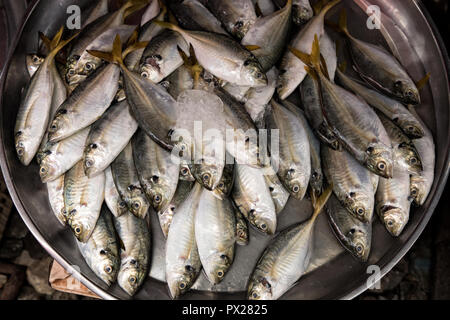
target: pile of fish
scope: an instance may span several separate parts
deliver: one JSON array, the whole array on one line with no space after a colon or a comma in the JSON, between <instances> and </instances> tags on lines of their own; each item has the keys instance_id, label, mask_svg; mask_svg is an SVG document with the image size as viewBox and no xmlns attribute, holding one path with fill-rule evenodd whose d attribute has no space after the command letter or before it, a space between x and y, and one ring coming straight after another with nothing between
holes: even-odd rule
<instances>
[{"instance_id":1,"label":"pile of fish","mask_svg":"<svg viewBox=\"0 0 450 320\"><path fill-rule=\"evenodd\" d=\"M424 205L433 182L435 154L433 137L414 109L420 102L419 90L426 82L426 78L416 85L401 64L385 49L354 37L347 28L345 11L341 15L339 24L325 23L330 10L337 10L340 0L311 5L307 0L178 0L166 1L130 0L114 11L108 11L108 0L97 0L83 11L81 32L63 35L63 27L51 40L41 34L42 43L38 53L29 55L26 61L31 80L24 91L14 132L17 155L26 167L36 158L42 182L46 184L50 203L56 218L72 230L86 263L108 286L115 282L132 297L141 287L150 271L151 254L150 214L157 214L166 242L166 278L172 299L188 292L202 271L213 285L224 279L234 260L236 246L249 244L248 225L273 238L258 261L248 282L248 299L278 299L299 280L309 266L315 220L323 210L327 213L331 228L342 245L358 260L366 262L370 253L375 212L392 236L399 237L408 221L411 204ZM277 231L277 220L290 197L299 200L310 198L315 211L309 220ZM344 40L357 76L347 74L345 56L337 52L332 35ZM124 24L125 19L133 13L146 7L140 26ZM201 123L203 131L214 130L215 135L195 135L197 121ZM231 141L216 138L230 132L234 135Z\"/></svg>"}]
</instances>

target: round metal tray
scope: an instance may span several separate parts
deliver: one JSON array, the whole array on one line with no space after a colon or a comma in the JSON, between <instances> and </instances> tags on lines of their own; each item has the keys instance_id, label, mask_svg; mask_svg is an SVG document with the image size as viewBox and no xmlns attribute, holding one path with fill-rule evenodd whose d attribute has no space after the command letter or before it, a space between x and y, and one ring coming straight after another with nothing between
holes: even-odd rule
<instances>
[{"instance_id":1,"label":"round metal tray","mask_svg":"<svg viewBox=\"0 0 450 320\"><path fill-rule=\"evenodd\" d=\"M379 43L384 41L379 31L365 28L367 17L362 9L368 4L378 5L385 15L381 22L386 22L388 43L415 80L420 79L428 71L431 75L430 83L422 91L423 104L416 109L434 134L437 156L434 186L424 206L412 209L410 221L401 236L394 240L377 220L374 225L372 252L366 265L359 263L340 247L333 235L324 215L320 216L316 225L314 257L309 271L294 288L284 295L282 299L347 299L355 297L367 289L367 280L372 274L367 272L369 265L379 266L382 277L395 265L410 248L426 226L439 200L446 182L449 170L449 105L448 58L442 41L436 31L430 18L419 1L357 0L344 0L342 4L353 14L350 27L357 37ZM40 181L36 163L24 168L18 161L14 146L13 131L22 89L29 79L25 67L25 55L36 50L38 30L51 35L65 22L67 5L74 4L73 0L35 1L30 7L24 23L10 52L1 83L0 110L0 163L10 193L16 206L27 226L45 249L64 267L73 271L73 275L94 292L104 299L131 299L115 284L109 289L86 265L76 247L74 238L68 230L60 226L50 210L45 187ZM249 247L238 247L234 264L222 284L211 288L202 274L192 291L185 295L182 299L243 299L245 283L256 261L269 239L252 230ZM164 280L163 264L164 242L154 213L152 217L153 256L151 275L135 299L168 299L169 295ZM307 218L311 212L310 203L290 201L279 221L279 229ZM78 0L78 4L83 8L90 0Z\"/></svg>"}]
</instances>

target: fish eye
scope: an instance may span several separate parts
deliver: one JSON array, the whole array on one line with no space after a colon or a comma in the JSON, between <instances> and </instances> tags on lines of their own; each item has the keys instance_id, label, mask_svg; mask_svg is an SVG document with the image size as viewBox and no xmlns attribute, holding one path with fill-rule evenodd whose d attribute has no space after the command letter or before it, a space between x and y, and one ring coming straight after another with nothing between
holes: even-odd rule
<instances>
[{"instance_id":1,"label":"fish eye","mask_svg":"<svg viewBox=\"0 0 450 320\"><path fill-rule=\"evenodd\" d=\"M101 251L100 249L100 253L99 251L100 255L106 255L106 251L102 249Z\"/></svg>"},{"instance_id":2,"label":"fish eye","mask_svg":"<svg viewBox=\"0 0 450 320\"><path fill-rule=\"evenodd\" d=\"M255 77L259 79L263 78L263 74L259 72L257 72L255 76L257 76Z\"/></svg>"},{"instance_id":3,"label":"fish eye","mask_svg":"<svg viewBox=\"0 0 450 320\"><path fill-rule=\"evenodd\" d=\"M32 60L33 60L34 63L37 63L40 59L36 56L34 56Z\"/></svg>"},{"instance_id":4,"label":"fish eye","mask_svg":"<svg viewBox=\"0 0 450 320\"><path fill-rule=\"evenodd\" d=\"M186 271L189 272L193 272L194 270L194 268L190 265L186 265L185 268Z\"/></svg>"},{"instance_id":5,"label":"fish eye","mask_svg":"<svg viewBox=\"0 0 450 320\"><path fill-rule=\"evenodd\" d=\"M418 162L416 158L414 157L413 156L410 160L411 165L412 164L416 164Z\"/></svg>"},{"instance_id":6,"label":"fish eye","mask_svg":"<svg viewBox=\"0 0 450 320\"><path fill-rule=\"evenodd\" d=\"M299 192L300 188L298 185L294 185L292 189L293 192L295 193Z\"/></svg>"},{"instance_id":7,"label":"fish eye","mask_svg":"<svg viewBox=\"0 0 450 320\"><path fill-rule=\"evenodd\" d=\"M414 127L412 126L408 126L407 129L408 131L413 132L414 131Z\"/></svg>"},{"instance_id":8,"label":"fish eye","mask_svg":"<svg viewBox=\"0 0 450 320\"><path fill-rule=\"evenodd\" d=\"M351 235L355 233L356 231L353 227L349 232Z\"/></svg>"},{"instance_id":9,"label":"fish eye","mask_svg":"<svg viewBox=\"0 0 450 320\"><path fill-rule=\"evenodd\" d=\"M271 193L274 192L275 189L273 187L269 187L269 190Z\"/></svg>"},{"instance_id":10,"label":"fish eye","mask_svg":"<svg viewBox=\"0 0 450 320\"><path fill-rule=\"evenodd\" d=\"M224 272L221 270L220 269L217 273L217 275L220 279L221 278L224 276Z\"/></svg>"},{"instance_id":11,"label":"fish eye","mask_svg":"<svg viewBox=\"0 0 450 320\"><path fill-rule=\"evenodd\" d=\"M17 150L18 155L21 156L24 154L24 150L20 148L20 149Z\"/></svg>"},{"instance_id":12,"label":"fish eye","mask_svg":"<svg viewBox=\"0 0 450 320\"><path fill-rule=\"evenodd\" d=\"M45 167L41 167L40 169L40 173L43 174L44 174L48 171L47 170Z\"/></svg>"},{"instance_id":13,"label":"fish eye","mask_svg":"<svg viewBox=\"0 0 450 320\"><path fill-rule=\"evenodd\" d=\"M250 218L253 218L255 213L255 210L253 209L251 209L248 214Z\"/></svg>"},{"instance_id":14,"label":"fish eye","mask_svg":"<svg viewBox=\"0 0 450 320\"><path fill-rule=\"evenodd\" d=\"M384 171L386 169L386 165L385 162L382 161L378 163L377 168L382 171Z\"/></svg>"},{"instance_id":15,"label":"fish eye","mask_svg":"<svg viewBox=\"0 0 450 320\"><path fill-rule=\"evenodd\" d=\"M153 177L151 178L153 183L158 183L159 179L159 176L153 175L155 176L151 176Z\"/></svg>"},{"instance_id":16,"label":"fish eye","mask_svg":"<svg viewBox=\"0 0 450 320\"><path fill-rule=\"evenodd\" d=\"M134 209L139 209L140 207L141 206L139 202L134 202L133 205Z\"/></svg>"},{"instance_id":17,"label":"fish eye","mask_svg":"<svg viewBox=\"0 0 450 320\"><path fill-rule=\"evenodd\" d=\"M211 176L210 174L206 173L202 176L202 180L205 182L208 182L210 180Z\"/></svg>"},{"instance_id":18,"label":"fish eye","mask_svg":"<svg viewBox=\"0 0 450 320\"><path fill-rule=\"evenodd\" d=\"M395 88L400 88L402 86L402 82L400 81L398 81L394 83Z\"/></svg>"},{"instance_id":19,"label":"fish eye","mask_svg":"<svg viewBox=\"0 0 450 320\"><path fill-rule=\"evenodd\" d=\"M243 21L239 21L235 23L235 27L238 28L242 28L244 26L244 22Z\"/></svg>"},{"instance_id":20,"label":"fish eye","mask_svg":"<svg viewBox=\"0 0 450 320\"><path fill-rule=\"evenodd\" d=\"M133 285L135 284L137 280L136 277L132 276L129 278L129 282L132 286Z\"/></svg>"},{"instance_id":21,"label":"fish eye","mask_svg":"<svg viewBox=\"0 0 450 320\"><path fill-rule=\"evenodd\" d=\"M184 176L186 176L189 172L190 171L186 168L184 168L181 170L181 174Z\"/></svg>"},{"instance_id":22,"label":"fish eye","mask_svg":"<svg viewBox=\"0 0 450 320\"><path fill-rule=\"evenodd\" d=\"M252 298L255 299L259 299L259 295L255 292L252 293Z\"/></svg>"},{"instance_id":23,"label":"fish eye","mask_svg":"<svg viewBox=\"0 0 450 320\"><path fill-rule=\"evenodd\" d=\"M52 124L50 128L51 130L56 131L58 128L59 127L55 124Z\"/></svg>"},{"instance_id":24,"label":"fish eye","mask_svg":"<svg viewBox=\"0 0 450 320\"><path fill-rule=\"evenodd\" d=\"M416 195L417 194L417 190L416 189L412 189L411 191L411 195Z\"/></svg>"},{"instance_id":25,"label":"fish eye","mask_svg":"<svg viewBox=\"0 0 450 320\"><path fill-rule=\"evenodd\" d=\"M317 172L313 172L312 177L315 179L319 178L318 177L318 173Z\"/></svg>"},{"instance_id":26,"label":"fish eye","mask_svg":"<svg viewBox=\"0 0 450 320\"><path fill-rule=\"evenodd\" d=\"M89 159L85 161L85 164L86 168L90 168L94 165L94 161Z\"/></svg>"},{"instance_id":27,"label":"fish eye","mask_svg":"<svg viewBox=\"0 0 450 320\"><path fill-rule=\"evenodd\" d=\"M90 148L95 149L99 148L98 147L98 145L94 143L90 145Z\"/></svg>"},{"instance_id":28,"label":"fish eye","mask_svg":"<svg viewBox=\"0 0 450 320\"><path fill-rule=\"evenodd\" d=\"M246 60L244 63L244 66L249 66L251 62L250 60Z\"/></svg>"},{"instance_id":29,"label":"fish eye","mask_svg":"<svg viewBox=\"0 0 450 320\"><path fill-rule=\"evenodd\" d=\"M367 147L367 152L370 153L371 153L375 150L374 149L373 147L369 147L368 149Z\"/></svg>"},{"instance_id":30,"label":"fish eye","mask_svg":"<svg viewBox=\"0 0 450 320\"><path fill-rule=\"evenodd\" d=\"M394 224L395 223L391 220L388 220L387 223L388 226L393 226Z\"/></svg>"},{"instance_id":31,"label":"fish eye","mask_svg":"<svg viewBox=\"0 0 450 320\"><path fill-rule=\"evenodd\" d=\"M119 203L119 207L121 208L125 208L126 204L124 201L120 201Z\"/></svg>"},{"instance_id":32,"label":"fish eye","mask_svg":"<svg viewBox=\"0 0 450 320\"><path fill-rule=\"evenodd\" d=\"M82 232L82 228L80 227L76 227L75 226L74 231L76 235L80 235Z\"/></svg>"},{"instance_id":33,"label":"fish eye","mask_svg":"<svg viewBox=\"0 0 450 320\"><path fill-rule=\"evenodd\" d=\"M365 211L364 208L360 207L359 206L356 210L357 214L361 216L364 215Z\"/></svg>"},{"instance_id":34,"label":"fish eye","mask_svg":"<svg viewBox=\"0 0 450 320\"><path fill-rule=\"evenodd\" d=\"M157 204L161 203L162 199L163 198L159 195L155 195L153 199L156 204Z\"/></svg>"},{"instance_id":35,"label":"fish eye","mask_svg":"<svg viewBox=\"0 0 450 320\"><path fill-rule=\"evenodd\" d=\"M149 78L149 76L148 72L142 72L141 75L142 78L147 78L145 79Z\"/></svg>"},{"instance_id":36,"label":"fish eye","mask_svg":"<svg viewBox=\"0 0 450 320\"><path fill-rule=\"evenodd\" d=\"M261 229L265 231L266 229L267 231L267 225L264 223L263 222L260 226Z\"/></svg>"},{"instance_id":37,"label":"fish eye","mask_svg":"<svg viewBox=\"0 0 450 320\"><path fill-rule=\"evenodd\" d=\"M130 259L130 264L135 265L136 265L137 261L133 259L131 261Z\"/></svg>"},{"instance_id":38,"label":"fish eye","mask_svg":"<svg viewBox=\"0 0 450 320\"><path fill-rule=\"evenodd\" d=\"M72 76L73 75L75 75L75 70L73 69L69 69L68 74Z\"/></svg>"},{"instance_id":39,"label":"fish eye","mask_svg":"<svg viewBox=\"0 0 450 320\"><path fill-rule=\"evenodd\" d=\"M89 71L93 69L94 67L92 63L87 63L85 67L87 71L88 70Z\"/></svg>"},{"instance_id":40,"label":"fish eye","mask_svg":"<svg viewBox=\"0 0 450 320\"><path fill-rule=\"evenodd\" d=\"M186 287L186 283L184 282L182 282L179 284L179 288L182 290L184 290Z\"/></svg>"},{"instance_id":41,"label":"fish eye","mask_svg":"<svg viewBox=\"0 0 450 320\"><path fill-rule=\"evenodd\" d=\"M359 253L360 253L364 250L363 249L362 245L357 245L356 247L356 251Z\"/></svg>"},{"instance_id":42,"label":"fish eye","mask_svg":"<svg viewBox=\"0 0 450 320\"><path fill-rule=\"evenodd\" d=\"M105 268L104 269L107 274L111 274L113 270L114 269L110 266L105 266Z\"/></svg>"}]
</instances>

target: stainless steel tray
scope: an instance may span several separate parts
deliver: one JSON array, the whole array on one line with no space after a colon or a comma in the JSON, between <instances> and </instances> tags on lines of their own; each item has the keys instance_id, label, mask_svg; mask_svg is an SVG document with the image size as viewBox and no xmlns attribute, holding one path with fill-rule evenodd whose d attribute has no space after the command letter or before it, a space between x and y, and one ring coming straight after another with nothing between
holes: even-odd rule
<instances>
[{"instance_id":1,"label":"stainless steel tray","mask_svg":"<svg viewBox=\"0 0 450 320\"><path fill-rule=\"evenodd\" d=\"M358 37L380 43L384 41L378 30L369 31L365 27L367 16L359 5L373 4L379 6L384 14L396 22L389 27L390 44L415 80L420 79L427 72L431 73L430 85L422 91L423 104L417 110L434 133L437 157L435 180L431 193L423 207L413 208L410 221L402 235L396 239L390 237L378 221L374 225L373 245L369 261L365 265L356 261L340 247L333 234L323 214L316 225L315 252L310 270L295 287L286 294L282 299L344 299L353 298L367 289L367 279L373 274L367 273L369 265L379 266L382 277L393 267L410 248L421 233L432 215L444 188L449 170L449 106L448 57L432 22L419 1L357 0L344 0L343 5L352 13L351 27ZM50 210L44 185L40 181L36 164L24 168L16 157L13 141L13 130L22 88L26 85L28 78L25 67L25 55L36 50L38 30L51 35L65 22L67 5L77 2L82 8L90 0L61 0L57 1L36 1L31 5L25 21L10 52L9 58L4 70L1 86L0 107L0 157L1 167L9 190L15 204L28 227L45 249L64 267L73 271L73 275L94 292L105 299L130 299L116 284L109 289L93 273L84 262L76 246L70 231L60 226ZM249 274L256 261L269 239L252 230L249 247L238 248L236 262L222 283L215 287L210 287L203 275L184 299L241 299L245 297L243 290ZM153 244L153 258L151 276L135 299L169 299L164 281L163 263L164 243L156 218L152 214ZM310 204L306 201L301 202L291 201L280 219L279 227L283 228L292 223L306 219L311 212Z\"/></svg>"}]
</instances>

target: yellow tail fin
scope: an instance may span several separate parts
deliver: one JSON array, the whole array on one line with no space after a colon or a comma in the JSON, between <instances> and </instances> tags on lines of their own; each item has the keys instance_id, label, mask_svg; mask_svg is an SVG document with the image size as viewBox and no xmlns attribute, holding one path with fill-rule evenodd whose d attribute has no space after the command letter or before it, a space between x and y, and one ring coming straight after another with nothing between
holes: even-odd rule
<instances>
[{"instance_id":1,"label":"yellow tail fin","mask_svg":"<svg viewBox=\"0 0 450 320\"><path fill-rule=\"evenodd\" d=\"M345 9L343 9L340 14L338 27L340 31L340 32L344 33L348 36L350 36L350 34L348 28L347 18L347 14Z\"/></svg>"},{"instance_id":2,"label":"yellow tail fin","mask_svg":"<svg viewBox=\"0 0 450 320\"><path fill-rule=\"evenodd\" d=\"M424 89L422 88L428 83L431 76L430 73L427 73L423 78L416 83L416 86L418 90Z\"/></svg>"},{"instance_id":3,"label":"yellow tail fin","mask_svg":"<svg viewBox=\"0 0 450 320\"><path fill-rule=\"evenodd\" d=\"M319 214L323 211L322 210L330 197L332 193L333 187L331 184L322 194L318 199L313 202L313 206L314 210L313 214L311 218L311 222L314 222Z\"/></svg>"},{"instance_id":4,"label":"yellow tail fin","mask_svg":"<svg viewBox=\"0 0 450 320\"><path fill-rule=\"evenodd\" d=\"M182 29L178 26L172 23L160 21L154 21L155 24L163 28L167 29L181 33L185 30Z\"/></svg>"},{"instance_id":5,"label":"yellow tail fin","mask_svg":"<svg viewBox=\"0 0 450 320\"><path fill-rule=\"evenodd\" d=\"M138 11L144 8L150 2L147 0L128 0L119 10L123 12L124 19L126 18L137 11Z\"/></svg>"},{"instance_id":6,"label":"yellow tail fin","mask_svg":"<svg viewBox=\"0 0 450 320\"><path fill-rule=\"evenodd\" d=\"M178 45L177 47L178 51L184 62L185 66L189 69L194 80L194 88L196 88L201 74L203 71L203 67L199 64L197 59L196 56L195 51L192 45L190 45L189 51L190 55L189 58L186 54Z\"/></svg>"},{"instance_id":7,"label":"yellow tail fin","mask_svg":"<svg viewBox=\"0 0 450 320\"><path fill-rule=\"evenodd\" d=\"M47 59L53 60L60 50L63 48L75 38L77 37L79 33L77 33L70 37L70 38L66 40L62 40L61 41L64 30L64 26L62 26L52 40L51 40L41 33L39 33L40 36L42 40L47 47L49 51L49 53L47 57Z\"/></svg>"}]
</instances>

